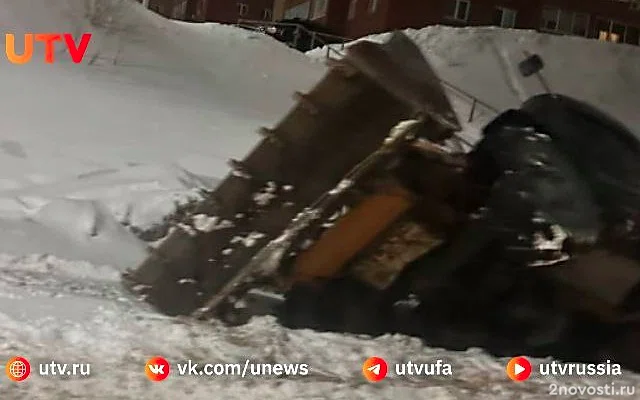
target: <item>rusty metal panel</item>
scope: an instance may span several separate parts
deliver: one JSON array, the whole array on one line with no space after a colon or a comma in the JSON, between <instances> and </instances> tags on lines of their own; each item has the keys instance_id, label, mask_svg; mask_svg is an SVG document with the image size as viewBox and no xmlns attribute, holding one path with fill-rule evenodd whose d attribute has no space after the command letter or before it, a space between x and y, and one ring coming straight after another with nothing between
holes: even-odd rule
<instances>
[{"instance_id":1,"label":"rusty metal panel","mask_svg":"<svg viewBox=\"0 0 640 400\"><path fill-rule=\"evenodd\" d=\"M442 243L444 236L436 232L431 232L421 225L408 218L403 218L395 223L381 239L371 244L372 250L354 264L352 273L360 279L381 290L387 288L396 278L406 265Z\"/></svg>"}]
</instances>

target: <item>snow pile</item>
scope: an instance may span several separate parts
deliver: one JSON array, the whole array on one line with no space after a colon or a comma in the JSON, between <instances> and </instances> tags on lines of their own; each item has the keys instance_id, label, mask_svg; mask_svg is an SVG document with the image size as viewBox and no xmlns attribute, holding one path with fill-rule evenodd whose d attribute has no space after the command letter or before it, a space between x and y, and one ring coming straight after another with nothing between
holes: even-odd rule
<instances>
[{"instance_id":1,"label":"snow pile","mask_svg":"<svg viewBox=\"0 0 640 400\"><path fill-rule=\"evenodd\" d=\"M93 37L82 65L72 64L62 50L56 53L57 64L47 65L42 60L43 48L37 46L31 63L17 67L1 60L0 83L8 95L1 102L4 117L0 121L0 250L21 254L32 252L50 252L67 258L114 263L121 268L134 266L145 255L135 238L109 224L116 221L143 230L151 228L179 206L199 197L201 189L211 189L228 172L227 159L243 157L258 141L257 128L277 121L293 103L291 92L313 85L325 70L268 36L217 24L192 25L168 20L146 10L133 0L63 0L56 2L41 0L0 0L0 23L19 37L23 32L91 32ZM61 213L45 226L33 215L43 207ZM78 227L96 218L110 223L96 225L97 233L88 236ZM110 252L120 255L109 258Z\"/></svg>"},{"instance_id":2,"label":"snow pile","mask_svg":"<svg viewBox=\"0 0 640 400\"><path fill-rule=\"evenodd\" d=\"M44 253L51 254L73 260L84 260L97 264L107 264L123 268L138 264L147 254L147 246L124 227L103 204L94 200L82 200L60 199L48 203L32 215L18 220L5 220L2 224L2 239L0 243L0 252L21 255Z\"/></svg>"},{"instance_id":3,"label":"snow pile","mask_svg":"<svg viewBox=\"0 0 640 400\"><path fill-rule=\"evenodd\" d=\"M409 29L404 31L420 47L441 78L500 110L520 105L519 91L523 91L529 96L544 92L544 88L535 77L521 78L515 66L526 57L525 52L540 54L546 63L543 74L553 91L571 96L588 102L604 110L619 119L640 134L640 113L636 112L640 97L640 47L628 45L607 43L585 38L544 34L533 31L495 28L491 27L472 27L458 28L442 26L431 26L419 30ZM389 32L365 37L354 41L365 40L384 42L389 36ZM315 59L323 59L327 49L315 49L306 54ZM462 104L455 104L462 120L468 116L468 106L464 109ZM462 99L454 94L453 101L459 103ZM517 75L515 85L510 79Z\"/></svg>"}]
</instances>

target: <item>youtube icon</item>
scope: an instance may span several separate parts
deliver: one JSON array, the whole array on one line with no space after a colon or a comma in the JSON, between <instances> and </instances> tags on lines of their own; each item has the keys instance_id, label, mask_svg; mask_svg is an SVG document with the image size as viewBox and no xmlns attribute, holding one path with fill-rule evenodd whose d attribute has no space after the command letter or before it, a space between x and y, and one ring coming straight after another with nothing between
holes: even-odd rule
<instances>
[{"instance_id":1,"label":"youtube icon","mask_svg":"<svg viewBox=\"0 0 640 400\"><path fill-rule=\"evenodd\" d=\"M514 381L523 381L529 378L530 374L531 376L532 368L531 364L524 356L519 356L511 359L508 363L506 368L506 372L509 378Z\"/></svg>"}]
</instances>

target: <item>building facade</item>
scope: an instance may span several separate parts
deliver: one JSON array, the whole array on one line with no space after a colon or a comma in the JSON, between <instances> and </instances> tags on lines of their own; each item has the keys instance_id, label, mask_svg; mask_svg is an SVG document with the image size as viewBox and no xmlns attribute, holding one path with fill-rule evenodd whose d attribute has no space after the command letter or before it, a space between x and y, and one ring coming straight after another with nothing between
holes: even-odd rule
<instances>
[{"instance_id":1,"label":"building facade","mask_svg":"<svg viewBox=\"0 0 640 400\"><path fill-rule=\"evenodd\" d=\"M239 1L233 0L207 0L206 13L206 20L208 21L233 24L238 22L239 19L269 21L273 20L274 0L243 0Z\"/></svg>"},{"instance_id":2,"label":"building facade","mask_svg":"<svg viewBox=\"0 0 640 400\"><path fill-rule=\"evenodd\" d=\"M550 33L582 36L623 43L639 45L640 9L640 1L635 0L282 0L278 2L276 20L284 18L301 18L321 22L338 34L354 38L374 33L406 28L418 28L435 24L459 26L498 26L512 28L534 29Z\"/></svg>"},{"instance_id":3,"label":"building facade","mask_svg":"<svg viewBox=\"0 0 640 400\"><path fill-rule=\"evenodd\" d=\"M187 21L205 21L205 9L207 0L137 0L138 2L153 11L168 18Z\"/></svg>"},{"instance_id":4,"label":"building facade","mask_svg":"<svg viewBox=\"0 0 640 400\"><path fill-rule=\"evenodd\" d=\"M148 8L168 18L189 21L206 21L235 24L240 19L263 20L273 20L274 0L243 0L239 1L235 0L137 0L138 2L147 3Z\"/></svg>"}]
</instances>

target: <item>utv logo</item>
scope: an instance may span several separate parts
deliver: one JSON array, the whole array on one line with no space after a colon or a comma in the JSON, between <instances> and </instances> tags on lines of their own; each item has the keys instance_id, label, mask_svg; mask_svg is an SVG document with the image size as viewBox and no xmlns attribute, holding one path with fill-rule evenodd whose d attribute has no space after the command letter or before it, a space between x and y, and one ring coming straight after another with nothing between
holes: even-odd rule
<instances>
[{"instance_id":1,"label":"utv logo","mask_svg":"<svg viewBox=\"0 0 640 400\"><path fill-rule=\"evenodd\" d=\"M77 44L71 33L28 33L24 34L23 43L20 50L16 49L16 36L8 32L5 36L5 51L7 60L13 64L24 64L28 63L32 60L34 53L34 42L41 42L45 44L44 57L44 62L51 64L55 62L55 54L56 42L63 42L73 62L77 64L82 62L92 36L92 33L84 33Z\"/></svg>"},{"instance_id":2,"label":"utv logo","mask_svg":"<svg viewBox=\"0 0 640 400\"><path fill-rule=\"evenodd\" d=\"M162 357L157 356L148 360L145 366L145 373L148 378L153 381L160 381L165 380L168 376L170 372L170 366L167 360Z\"/></svg>"}]
</instances>

